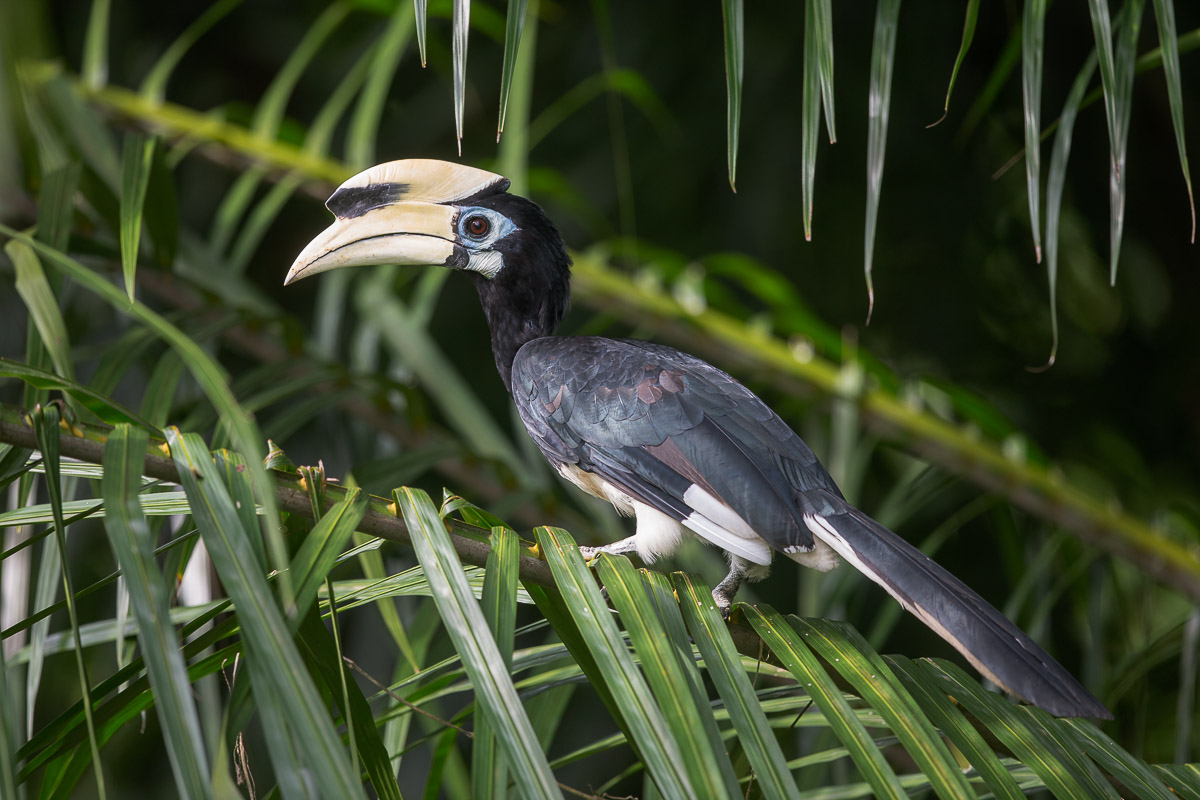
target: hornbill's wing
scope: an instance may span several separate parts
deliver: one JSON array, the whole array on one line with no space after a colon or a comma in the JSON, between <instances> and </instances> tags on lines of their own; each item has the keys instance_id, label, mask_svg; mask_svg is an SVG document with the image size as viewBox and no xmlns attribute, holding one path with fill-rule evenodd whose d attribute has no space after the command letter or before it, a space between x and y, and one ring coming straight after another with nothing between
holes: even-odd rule
<instances>
[{"instance_id":1,"label":"hornbill's wing","mask_svg":"<svg viewBox=\"0 0 1200 800\"><path fill-rule=\"evenodd\" d=\"M814 548L814 536L834 550L960 651L978 670L1003 688L1058 715L1111 718L1111 714L1037 644L975 592L900 537L848 504L808 446L754 394L716 367L670 348L641 341L577 337L538 339L522 347L513 363L512 394L529 434L556 467L569 466L600 477L633 498L683 522L698 535L754 563L768 564L772 548L795 557Z\"/></svg>"},{"instance_id":2,"label":"hornbill's wing","mask_svg":"<svg viewBox=\"0 0 1200 800\"><path fill-rule=\"evenodd\" d=\"M669 348L638 341L579 337L535 340L521 349L513 365L513 397L532 437L555 466L569 465L604 479L633 498L673 517L707 540L759 565L770 564L772 549L793 553L813 550L814 538L793 498L797 488L822 488L839 497L836 486L804 442L752 393L729 376L706 363Z\"/></svg>"}]
</instances>

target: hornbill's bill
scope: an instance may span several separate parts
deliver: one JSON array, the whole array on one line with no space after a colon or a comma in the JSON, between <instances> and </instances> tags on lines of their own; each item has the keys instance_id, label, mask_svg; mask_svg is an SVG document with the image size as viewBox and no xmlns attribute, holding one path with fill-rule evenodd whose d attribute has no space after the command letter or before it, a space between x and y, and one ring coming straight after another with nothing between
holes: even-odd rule
<instances>
[{"instance_id":1,"label":"hornbill's bill","mask_svg":"<svg viewBox=\"0 0 1200 800\"><path fill-rule=\"evenodd\" d=\"M643 341L552 336L568 305L570 261L556 227L532 201L507 193L509 180L486 171L438 161L405 159L373 167L343 183L326 204L337 220L306 247L289 270L285 283L339 267L385 264L442 265L467 272L475 282L490 329L496 366L531 437L562 476L636 518L636 535L604 547L583 548L585 555L636 552L646 563L675 551L685 530L727 551L731 569L712 594L726 612L742 580L764 577L775 550L804 565L826 572L845 559L961 652L984 675L1004 689L1057 715L1112 718L1107 709L1025 634L968 587L902 539L848 503L809 447L751 391L717 368L671 348Z\"/></svg>"}]
</instances>

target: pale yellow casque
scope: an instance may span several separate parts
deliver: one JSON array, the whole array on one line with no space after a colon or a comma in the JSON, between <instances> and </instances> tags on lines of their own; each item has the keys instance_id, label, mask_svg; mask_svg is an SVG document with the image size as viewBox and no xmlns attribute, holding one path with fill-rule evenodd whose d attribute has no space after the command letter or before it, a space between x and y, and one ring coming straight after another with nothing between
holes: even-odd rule
<instances>
[{"instance_id":1,"label":"pale yellow casque","mask_svg":"<svg viewBox=\"0 0 1200 800\"><path fill-rule=\"evenodd\" d=\"M334 200L374 186L388 186L387 202L351 216L338 216L334 223L309 243L295 260L285 279L285 284L338 267L383 264L436 265L447 263L456 253L455 208L451 204L493 188L502 190L507 181L503 176L469 166L429 159L406 159L376 165L350 178L339 187L327 205L336 213L340 207Z\"/></svg>"}]
</instances>

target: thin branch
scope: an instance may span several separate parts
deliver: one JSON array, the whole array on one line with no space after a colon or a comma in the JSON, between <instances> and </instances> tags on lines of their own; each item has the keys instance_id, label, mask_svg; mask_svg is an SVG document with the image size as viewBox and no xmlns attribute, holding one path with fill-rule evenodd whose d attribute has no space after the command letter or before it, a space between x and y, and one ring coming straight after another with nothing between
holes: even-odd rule
<instances>
[{"instance_id":1,"label":"thin branch","mask_svg":"<svg viewBox=\"0 0 1200 800\"><path fill-rule=\"evenodd\" d=\"M371 494L367 512L355 530L363 533L411 547L411 537L403 518L398 516L389 500ZM104 448L109 430L106 426L77 423L61 431L60 450L62 456L94 464L102 464ZM487 539L489 532L459 520L447 519L451 542L462 563L485 567L491 548ZM276 470L270 473L275 482L276 503L280 511L314 517L308 493L302 485L300 475ZM28 424L26 410L0 402L0 443L37 450L33 428ZM145 459L142 475L177 484L179 475L173 460L161 453L167 452L165 441L151 437ZM519 556L519 577L523 583L530 583L558 591L546 561L524 553ZM732 622L728 628L735 645L741 654L758 658L764 650L761 640L750 628ZM326 484L326 501L332 505L342 500L348 490L334 482Z\"/></svg>"},{"instance_id":2,"label":"thin branch","mask_svg":"<svg viewBox=\"0 0 1200 800\"><path fill-rule=\"evenodd\" d=\"M62 430L61 455L94 464L101 464L108 430L102 426L77 424L70 430ZM390 501L372 496L368 510L356 530L370 535L411 546L411 537L404 521L389 509ZM485 567L490 545L471 537L486 536L487 532L459 520L447 520L454 549L464 563ZM313 513L308 494L301 485L301 475L274 471L276 501L281 511L312 517ZM37 450L33 428L26 422L24 410L8 404L0 404L0 442ZM179 475L173 461L160 453L165 451L165 441L151 439L143 467L143 475L174 483L179 482ZM519 558L521 580L550 588L555 586L548 564L531 556L522 554ZM327 488L329 503L341 501L348 490L331 482Z\"/></svg>"},{"instance_id":3,"label":"thin branch","mask_svg":"<svg viewBox=\"0 0 1200 800\"><path fill-rule=\"evenodd\" d=\"M351 658L343 656L343 661L379 690L416 713L425 717L444 727L452 728L469 738L474 738L475 733L448 720L441 718L406 699L378 680Z\"/></svg>"}]
</instances>

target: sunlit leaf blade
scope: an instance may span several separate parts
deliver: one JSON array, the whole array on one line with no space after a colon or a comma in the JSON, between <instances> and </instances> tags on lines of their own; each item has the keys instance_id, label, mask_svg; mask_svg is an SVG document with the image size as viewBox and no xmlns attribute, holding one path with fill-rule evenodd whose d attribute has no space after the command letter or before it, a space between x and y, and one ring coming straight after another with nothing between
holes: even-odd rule
<instances>
[{"instance_id":1,"label":"sunlit leaf blade","mask_svg":"<svg viewBox=\"0 0 1200 800\"><path fill-rule=\"evenodd\" d=\"M491 550L488 556L483 589L480 601L481 609L495 640L506 668L511 668L517 606L517 590L519 578L519 554L520 542L514 530L496 525L491 532ZM506 797L508 766L500 755L495 735L484 717L477 715L472 750L471 772L473 789L472 797L482 800Z\"/></svg>"},{"instance_id":2,"label":"sunlit leaf blade","mask_svg":"<svg viewBox=\"0 0 1200 800\"><path fill-rule=\"evenodd\" d=\"M527 0L508 0L500 96L500 104L497 134L498 143L504 129L506 114L513 75L525 20Z\"/></svg>"},{"instance_id":3,"label":"sunlit leaf blade","mask_svg":"<svg viewBox=\"0 0 1200 800\"><path fill-rule=\"evenodd\" d=\"M187 52L203 35L238 6L243 0L217 0L194 21L183 32L159 58L143 80L140 91L144 98L152 102L159 103L165 98L167 85L174 70Z\"/></svg>"},{"instance_id":4,"label":"sunlit leaf blade","mask_svg":"<svg viewBox=\"0 0 1200 800\"><path fill-rule=\"evenodd\" d=\"M326 512L308 534L292 562L293 579L296 590L296 617L303 617L317 596L318 590L339 558L356 527L367 510L368 496L356 487L342 500Z\"/></svg>"},{"instance_id":5,"label":"sunlit leaf blade","mask_svg":"<svg viewBox=\"0 0 1200 800\"><path fill-rule=\"evenodd\" d=\"M725 66L727 94L727 166L731 189L736 192L736 171L740 124L741 102L744 68L744 15L743 0L722 0Z\"/></svg>"},{"instance_id":6,"label":"sunlit leaf blade","mask_svg":"<svg viewBox=\"0 0 1200 800\"><path fill-rule=\"evenodd\" d=\"M262 504L267 508L264 517L267 540L273 562L281 572L277 580L285 603L290 603L292 592L290 577L286 569L288 561L279 529L274 496L262 464L263 440L254 422L233 396L225 373L212 357L185 333L160 315L136 300L132 302L115 286L73 259L0 223L0 233L23 242L37 250L45 260L114 307L138 320L171 346L188 367L189 372L206 395L224 424L228 427L234 448L246 458L246 471Z\"/></svg>"},{"instance_id":7,"label":"sunlit leaf blade","mask_svg":"<svg viewBox=\"0 0 1200 800\"><path fill-rule=\"evenodd\" d=\"M1116 163L1117 141L1117 134L1115 98L1116 92L1114 69L1111 22L1108 6L1108 0L1089 0L1089 9L1095 41L1105 106L1112 162Z\"/></svg>"},{"instance_id":8,"label":"sunlit leaf blade","mask_svg":"<svg viewBox=\"0 0 1200 800\"><path fill-rule=\"evenodd\" d=\"M5 445L0 448L0 491L5 490L11 482L26 474L33 466L27 462L32 451L28 448Z\"/></svg>"},{"instance_id":9,"label":"sunlit leaf blade","mask_svg":"<svg viewBox=\"0 0 1200 800\"><path fill-rule=\"evenodd\" d=\"M1023 763L1034 771L1045 783L1055 797L1085 799L1093 796L1056 754L1057 747L1038 731L1036 724L1031 728L1026 713L1028 709L1010 704L998 695L984 690L957 667L946 662L922 659L917 665L940 682L944 690L981 722L989 731Z\"/></svg>"},{"instance_id":10,"label":"sunlit leaf blade","mask_svg":"<svg viewBox=\"0 0 1200 800\"><path fill-rule=\"evenodd\" d=\"M1054 142L1048 172L1046 198L1046 261L1049 290L1052 342L1048 360L1044 368L1052 366L1056 359L1059 340L1057 305L1057 282L1061 208L1074 125L1081 101L1097 65L1096 51L1093 51L1079 72L1064 104Z\"/></svg>"},{"instance_id":11,"label":"sunlit leaf blade","mask_svg":"<svg viewBox=\"0 0 1200 800\"><path fill-rule=\"evenodd\" d=\"M1153 6L1158 28L1164 75L1167 85L1174 132L1183 175L1187 190L1192 224L1191 241L1195 243L1196 227L1196 215L1192 184L1186 149L1184 130L1184 109L1180 73L1180 57L1174 13L1174 3L1169 0L1154 0Z\"/></svg>"},{"instance_id":12,"label":"sunlit leaf blade","mask_svg":"<svg viewBox=\"0 0 1200 800\"><path fill-rule=\"evenodd\" d=\"M527 584L525 588L541 614L550 625L580 670L588 679L592 688L628 741L634 741L629 728L624 722L621 711L612 694L600 665L567 608L561 593L546 589L536 584Z\"/></svg>"},{"instance_id":13,"label":"sunlit leaf blade","mask_svg":"<svg viewBox=\"0 0 1200 800\"><path fill-rule=\"evenodd\" d=\"M804 212L804 232L806 241L811 241L812 231L813 199L818 133L820 122L820 62L819 25L817 19L817 7L819 0L805 0L805 14L803 52L802 139L802 201Z\"/></svg>"},{"instance_id":14,"label":"sunlit leaf blade","mask_svg":"<svg viewBox=\"0 0 1200 800\"><path fill-rule=\"evenodd\" d=\"M834 101L834 59L831 0L814 0L817 20L817 40L819 44L819 59L821 91L824 104L825 119L830 143L835 143L837 139L835 122Z\"/></svg>"},{"instance_id":15,"label":"sunlit leaf blade","mask_svg":"<svg viewBox=\"0 0 1200 800\"><path fill-rule=\"evenodd\" d=\"M865 701L881 715L941 796L967 795L971 791L953 757L929 722L880 657L854 629L847 625L822 620L791 617L788 622L803 636L804 641L842 674Z\"/></svg>"},{"instance_id":16,"label":"sunlit leaf blade","mask_svg":"<svg viewBox=\"0 0 1200 800\"><path fill-rule=\"evenodd\" d=\"M1091 797L1113 800L1121 800L1121 796L1102 772L1094 761L1086 756L1087 748L1081 748L1063 721L1036 707L1027 707L1024 709L1031 722L1031 727L1036 724L1040 732L1058 748L1054 752L1089 791ZM1110 754L1111 761L1120 761L1114 754Z\"/></svg>"},{"instance_id":17,"label":"sunlit leaf blade","mask_svg":"<svg viewBox=\"0 0 1200 800\"><path fill-rule=\"evenodd\" d=\"M1126 157L1132 106L1134 70L1137 54L1137 45L1146 0L1128 0L1122 14L1123 20L1117 39L1114 61L1114 121L1116 136L1114 143L1114 159L1110 173L1110 283L1115 284L1123 231L1126 194Z\"/></svg>"},{"instance_id":18,"label":"sunlit leaf blade","mask_svg":"<svg viewBox=\"0 0 1200 800\"><path fill-rule=\"evenodd\" d=\"M682 756L671 730L645 681L639 672L601 595L594 578L584 563L568 533L558 528L537 528L535 532L542 551L550 567L567 609L595 662L637 750L649 773L665 797L697 797L682 763Z\"/></svg>"},{"instance_id":19,"label":"sunlit leaf blade","mask_svg":"<svg viewBox=\"0 0 1200 800\"><path fill-rule=\"evenodd\" d=\"M1048 0L1025 0L1023 20L1022 63L1022 85L1024 105L1024 124L1026 176L1031 228L1034 243L1036 260L1040 263L1042 258L1040 212L1041 171L1040 152L1041 110L1041 97L1043 66L1045 18Z\"/></svg>"},{"instance_id":20,"label":"sunlit leaf blade","mask_svg":"<svg viewBox=\"0 0 1200 800\"><path fill-rule=\"evenodd\" d=\"M491 636L486 620L465 579L460 562L436 508L424 491L405 488L394 492L394 499L409 529L418 559L428 575L438 610L475 690L476 702L495 732L497 740L527 797L560 797L560 791L523 708L495 639Z\"/></svg>"},{"instance_id":21,"label":"sunlit leaf blade","mask_svg":"<svg viewBox=\"0 0 1200 800\"><path fill-rule=\"evenodd\" d=\"M766 645L797 680L823 714L840 742L844 745L876 797L907 797L906 793L885 758L832 679L820 665L815 656L792 627L771 606L741 604L740 608Z\"/></svg>"},{"instance_id":22,"label":"sunlit leaf blade","mask_svg":"<svg viewBox=\"0 0 1200 800\"><path fill-rule=\"evenodd\" d=\"M141 496L142 512L149 516L159 516L183 514L187 512L186 497L177 492L167 492ZM53 522L53 513L49 504L36 504L0 513L0 526L14 526L32 524L43 524ZM96 499L67 501L62 504L63 511L69 516L85 516L103 518L103 502Z\"/></svg>"},{"instance_id":23,"label":"sunlit leaf blade","mask_svg":"<svg viewBox=\"0 0 1200 800\"><path fill-rule=\"evenodd\" d=\"M314 673L320 676L332 696L337 699L352 742L356 743L352 750L356 750L377 797L383 800L401 800L401 793L386 750L374 719L370 705L344 664L336 643L337 627L330 632L314 609L310 609L299 628L297 641Z\"/></svg>"},{"instance_id":24,"label":"sunlit leaf blade","mask_svg":"<svg viewBox=\"0 0 1200 800\"><path fill-rule=\"evenodd\" d=\"M1173 797L1178 797L1187 800L1200 800L1200 764L1194 763L1175 765L1155 765L1155 769L1162 777L1165 784L1170 788Z\"/></svg>"},{"instance_id":25,"label":"sunlit leaf blade","mask_svg":"<svg viewBox=\"0 0 1200 800\"><path fill-rule=\"evenodd\" d=\"M463 122L465 99L466 68L470 14L470 0L454 0L453 5L452 55L453 63L453 81L456 139L458 148L458 156L462 155Z\"/></svg>"},{"instance_id":26,"label":"sunlit leaf blade","mask_svg":"<svg viewBox=\"0 0 1200 800\"><path fill-rule=\"evenodd\" d=\"M358 171L376 163L375 147L378 130L391 85L401 58L407 48L414 29L413 16L402 3L398 3L386 29L380 37L366 81L349 121L346 137L346 162Z\"/></svg>"},{"instance_id":27,"label":"sunlit leaf blade","mask_svg":"<svg viewBox=\"0 0 1200 800\"><path fill-rule=\"evenodd\" d=\"M1019 63L1021 55L1022 31L1018 26L1010 34L1001 53L990 70L986 83L969 107L954 138L955 147L962 147L995 104L998 97L1007 84L1012 72Z\"/></svg>"},{"instance_id":28,"label":"sunlit leaf blade","mask_svg":"<svg viewBox=\"0 0 1200 800\"><path fill-rule=\"evenodd\" d=\"M642 569L641 576L671 644L679 656L679 663L683 670L693 703L700 713L700 719L713 752L717 754L717 763L727 785L736 786L737 778L734 768L728 757L726 747L712 709L703 678L696 662L694 646L688 633L674 589L667 575L648 569Z\"/></svg>"},{"instance_id":29,"label":"sunlit leaf blade","mask_svg":"<svg viewBox=\"0 0 1200 800\"><path fill-rule=\"evenodd\" d=\"M721 761L729 761L724 749L715 750L706 736L706 725L701 715L710 713L707 704L700 708L694 701L682 662L682 654L676 650L663 625L654 602L648 594L640 577L626 558L604 554L597 560L596 571L621 619L641 662L643 673L673 733L692 783L703 797L716 797L738 793L731 764L724 770ZM686 655L690 661L690 646Z\"/></svg>"},{"instance_id":30,"label":"sunlit leaf blade","mask_svg":"<svg viewBox=\"0 0 1200 800\"><path fill-rule=\"evenodd\" d=\"M900 0L880 0L877 6L873 37L868 105L867 203L864 242L864 271L868 292L868 325L873 311L874 295L872 276L874 245L886 148L887 130Z\"/></svg>"},{"instance_id":31,"label":"sunlit leaf blade","mask_svg":"<svg viewBox=\"0 0 1200 800\"><path fill-rule=\"evenodd\" d=\"M414 7L415 21L419 53L422 67L426 67L426 39L427 17L427 6L428 0L414 0Z\"/></svg>"},{"instance_id":32,"label":"sunlit leaf blade","mask_svg":"<svg viewBox=\"0 0 1200 800\"><path fill-rule=\"evenodd\" d=\"M3 651L0 647L0 795L7 797L18 797L17 786L17 765L14 757L23 740L13 704L13 696L8 679L9 673Z\"/></svg>"},{"instance_id":33,"label":"sunlit leaf blade","mask_svg":"<svg viewBox=\"0 0 1200 800\"><path fill-rule=\"evenodd\" d=\"M106 507L105 528L130 594L130 603L137 621L140 648L154 692L155 706L166 743L167 752L180 796L187 798L211 798L207 760L191 686L177 636L169 615L169 592L154 556L154 543L138 500L147 443L146 432L121 424L110 434L104 450L104 478L102 484Z\"/></svg>"},{"instance_id":34,"label":"sunlit leaf blade","mask_svg":"<svg viewBox=\"0 0 1200 800\"><path fill-rule=\"evenodd\" d=\"M143 208L149 181L156 139L139 133L130 133L125 137L122 161L121 203L120 216L121 221L120 238L122 266L126 292L131 302L135 295L135 277L143 217Z\"/></svg>"},{"instance_id":35,"label":"sunlit leaf blade","mask_svg":"<svg viewBox=\"0 0 1200 800\"><path fill-rule=\"evenodd\" d=\"M538 0L533 0L532 8L527 5L524 11L527 24L522 26L521 46L514 54L511 76L505 76L504 118L502 124L508 134L500 141L498 132L499 151L496 162L496 170L510 179L510 193L522 195L529 195L529 155L533 148L532 131L530 120L538 36Z\"/></svg>"},{"instance_id":36,"label":"sunlit leaf blade","mask_svg":"<svg viewBox=\"0 0 1200 800\"><path fill-rule=\"evenodd\" d=\"M32 247L22 241L12 240L5 245L5 252L13 264L16 274L15 287L26 307L56 370L63 379L73 382L74 368L66 326L55 295L47 279L40 260ZM22 369L21 365L11 362L12 369ZM7 367L11 363L6 361L2 363Z\"/></svg>"},{"instance_id":37,"label":"sunlit leaf blade","mask_svg":"<svg viewBox=\"0 0 1200 800\"><path fill-rule=\"evenodd\" d=\"M782 751L741 663L741 659L731 639L725 622L717 608L710 589L693 576L677 572L673 578L684 620L704 660L707 672L728 711L739 741L754 771L755 782L764 796L775 798L798 798L799 794Z\"/></svg>"},{"instance_id":38,"label":"sunlit leaf blade","mask_svg":"<svg viewBox=\"0 0 1200 800\"><path fill-rule=\"evenodd\" d=\"M1099 63L1110 143L1110 279L1114 284L1123 228L1125 186L1124 161L1126 149L1125 145L1132 99L1133 71L1136 54L1136 42L1140 27L1144 0L1128 0L1121 13L1121 28L1114 53L1112 26L1106 0L1090 0L1089 6Z\"/></svg>"},{"instance_id":39,"label":"sunlit leaf blade","mask_svg":"<svg viewBox=\"0 0 1200 800\"><path fill-rule=\"evenodd\" d=\"M256 707L260 711L268 705L286 725L291 745L285 749L282 742L272 748L272 756L310 776L320 794L327 797L363 797L356 769L352 769L323 703L290 636L288 626L265 576L257 568L259 562L249 539L258 535L257 526L247 531L206 446L198 436L169 428L165 435L212 563L236 606L251 675Z\"/></svg>"},{"instance_id":40,"label":"sunlit leaf blade","mask_svg":"<svg viewBox=\"0 0 1200 800\"><path fill-rule=\"evenodd\" d=\"M1020 786L980 733L964 716L960 709L924 671L907 658L887 655L884 659L935 726L965 756L997 798L1008 800L1021 800L1026 796Z\"/></svg>"},{"instance_id":41,"label":"sunlit leaf blade","mask_svg":"<svg viewBox=\"0 0 1200 800\"><path fill-rule=\"evenodd\" d=\"M1143 761L1133 756L1088 720L1082 719L1066 719L1058 722L1056 727L1104 771L1114 777L1140 797L1170 797L1170 792L1156 773Z\"/></svg>"},{"instance_id":42,"label":"sunlit leaf blade","mask_svg":"<svg viewBox=\"0 0 1200 800\"><path fill-rule=\"evenodd\" d=\"M944 107L944 113L938 120L926 126L930 128L939 124L946 118L952 93L961 67L973 41L978 15L980 0L968 0L960 46L954 65L947 90Z\"/></svg>"},{"instance_id":43,"label":"sunlit leaf blade","mask_svg":"<svg viewBox=\"0 0 1200 800\"><path fill-rule=\"evenodd\" d=\"M108 55L109 21L111 9L111 0L93 0L84 41L84 49L82 63L82 77L86 85L92 88L99 88L107 84L108 72Z\"/></svg>"},{"instance_id":44,"label":"sunlit leaf blade","mask_svg":"<svg viewBox=\"0 0 1200 800\"><path fill-rule=\"evenodd\" d=\"M37 239L56 249L65 251L68 247L74 212L74 198L79 185L82 165L75 160L70 163L44 173L42 186L39 196Z\"/></svg>"},{"instance_id":45,"label":"sunlit leaf blade","mask_svg":"<svg viewBox=\"0 0 1200 800\"><path fill-rule=\"evenodd\" d=\"M101 800L106 799L106 787L102 763L99 757L99 742L93 706L91 683L85 663L74 587L68 557L60 464L60 414L57 406L36 408L31 415L38 449L42 454L45 473L45 486L53 513L56 548L64 600L68 613L69 625L74 644L76 670L86 722L88 751L94 767L97 792ZM32 698L28 712L32 715Z\"/></svg>"}]
</instances>

